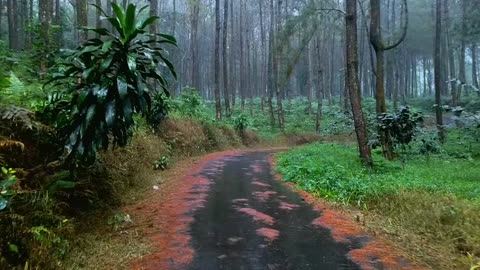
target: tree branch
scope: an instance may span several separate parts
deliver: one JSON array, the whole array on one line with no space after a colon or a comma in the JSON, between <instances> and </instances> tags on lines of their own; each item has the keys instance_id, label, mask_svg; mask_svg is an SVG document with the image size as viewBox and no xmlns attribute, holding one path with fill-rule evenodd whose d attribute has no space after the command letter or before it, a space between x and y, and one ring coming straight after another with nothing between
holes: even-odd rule
<instances>
[{"instance_id":1,"label":"tree branch","mask_svg":"<svg viewBox=\"0 0 480 270\"><path fill-rule=\"evenodd\" d=\"M383 46L383 50L386 51L393 49L400 45L405 39L407 35L408 25L409 24L408 7L407 0L403 0L404 4L404 9L403 7L402 12L405 17L405 22L402 28L402 34L400 38L395 42L392 44L387 46Z\"/></svg>"},{"instance_id":2,"label":"tree branch","mask_svg":"<svg viewBox=\"0 0 480 270\"><path fill-rule=\"evenodd\" d=\"M344 11L340 9L332 8L318 8L314 10L317 11L333 11L338 12L344 15L345 16L348 14Z\"/></svg>"}]
</instances>

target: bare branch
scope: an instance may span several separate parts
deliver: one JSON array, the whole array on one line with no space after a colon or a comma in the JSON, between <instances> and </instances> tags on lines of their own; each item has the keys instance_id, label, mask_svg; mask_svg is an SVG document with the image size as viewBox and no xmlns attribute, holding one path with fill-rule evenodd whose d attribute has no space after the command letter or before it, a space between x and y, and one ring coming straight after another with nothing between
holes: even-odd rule
<instances>
[{"instance_id":1,"label":"bare branch","mask_svg":"<svg viewBox=\"0 0 480 270\"><path fill-rule=\"evenodd\" d=\"M409 24L408 7L407 0L403 0L404 4L404 8L402 9L402 13L405 17L405 22L402 28L402 34L400 38L397 41L390 45L384 46L383 49L385 51L393 49L400 45L405 39L407 35L408 25Z\"/></svg>"},{"instance_id":2,"label":"bare branch","mask_svg":"<svg viewBox=\"0 0 480 270\"><path fill-rule=\"evenodd\" d=\"M338 12L344 15L345 16L348 14L344 11L340 9L332 8L318 8L314 10L317 11L333 11Z\"/></svg>"}]
</instances>

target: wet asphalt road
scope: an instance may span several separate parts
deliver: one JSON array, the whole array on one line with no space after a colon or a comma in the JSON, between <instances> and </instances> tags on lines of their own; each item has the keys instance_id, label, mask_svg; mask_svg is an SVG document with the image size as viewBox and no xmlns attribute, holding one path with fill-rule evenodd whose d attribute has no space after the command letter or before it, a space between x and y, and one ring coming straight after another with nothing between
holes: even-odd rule
<instances>
[{"instance_id":1,"label":"wet asphalt road","mask_svg":"<svg viewBox=\"0 0 480 270\"><path fill-rule=\"evenodd\" d=\"M188 269L203 270L217 269L248 270L269 270L286 269L305 270L309 269L322 270L336 270L361 269L348 258L348 253L354 246L335 242L328 229L313 226L312 222L321 215L295 193L275 180L268 162L269 153L251 153L229 157L220 164L208 164L199 175L213 181L204 206L193 213L194 219L190 229L195 255L192 263Z\"/></svg>"}]
</instances>

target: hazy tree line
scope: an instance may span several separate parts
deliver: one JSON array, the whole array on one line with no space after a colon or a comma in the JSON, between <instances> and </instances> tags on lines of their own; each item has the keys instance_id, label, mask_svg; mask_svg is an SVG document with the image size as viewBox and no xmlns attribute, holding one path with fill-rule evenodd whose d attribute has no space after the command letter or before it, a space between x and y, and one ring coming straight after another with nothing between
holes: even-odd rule
<instances>
[{"instance_id":1,"label":"hazy tree line","mask_svg":"<svg viewBox=\"0 0 480 270\"><path fill-rule=\"evenodd\" d=\"M363 97L376 97L377 113L384 113L394 109L388 107L386 101L391 100L394 108L410 98L436 96L436 104L456 106L462 101L462 97L478 90L479 84L478 76L479 2L475 0L361 0L353 7L351 1L335 0L160 0L142 1L138 0L132 2L150 5L149 15L158 15L162 19L149 30L173 34L178 39L179 48L170 48L170 54L180 76L173 84L174 93L179 93L186 87L196 88L206 99L215 100L217 119L229 115L233 106L240 106L242 110L249 111L254 98L261 98L262 110L269 113L272 126L284 127L283 102L294 97L307 97L309 104L308 113L314 114L312 103L316 100L320 109L316 112L320 120L323 99L331 105L336 101L346 112L351 111L349 88L351 84L346 77L349 71L347 57L349 42L355 42L358 47L358 63L354 63L358 77L358 89ZM40 64L38 74L42 76L47 73L51 63L48 58L51 52L59 49L73 48L89 37L81 27L102 27L101 14L90 4L94 4L112 13L110 2L105 0L0 0L0 37L10 49L29 52L36 49ZM347 8L355 12L355 37L348 40L346 23L350 18ZM112 1L126 6L128 0ZM441 125L441 114L437 120ZM317 130L321 126L318 119Z\"/></svg>"}]
</instances>

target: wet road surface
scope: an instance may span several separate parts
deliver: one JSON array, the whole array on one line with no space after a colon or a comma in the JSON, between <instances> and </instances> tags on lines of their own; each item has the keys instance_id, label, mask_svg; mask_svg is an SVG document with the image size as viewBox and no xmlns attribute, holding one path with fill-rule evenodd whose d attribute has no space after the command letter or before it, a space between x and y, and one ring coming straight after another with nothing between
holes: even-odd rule
<instances>
[{"instance_id":1,"label":"wet road surface","mask_svg":"<svg viewBox=\"0 0 480 270\"><path fill-rule=\"evenodd\" d=\"M297 269L334 270L362 269L351 261L347 253L356 248L354 240L349 243L336 242L327 228L315 226L314 221L323 214L315 210L298 195L275 179L268 161L270 153L262 152L255 152L234 156L227 156L221 161L210 161L200 172L198 176L209 180L211 184L201 207L193 212L193 220L190 226L191 244L194 250L193 259L187 269L198 270L214 269L255 270Z\"/></svg>"}]
</instances>

